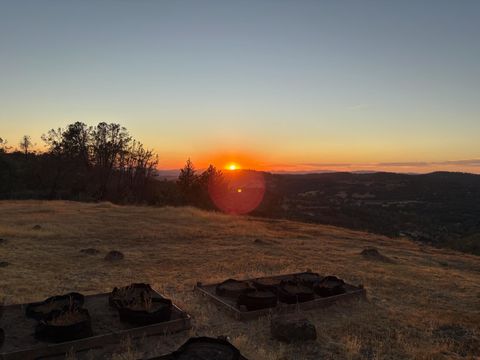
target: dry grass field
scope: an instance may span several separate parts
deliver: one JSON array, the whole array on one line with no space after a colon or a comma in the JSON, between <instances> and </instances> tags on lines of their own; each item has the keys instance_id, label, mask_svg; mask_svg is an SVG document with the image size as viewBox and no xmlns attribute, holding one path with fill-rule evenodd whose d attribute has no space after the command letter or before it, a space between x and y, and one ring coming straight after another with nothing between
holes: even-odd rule
<instances>
[{"instance_id":1,"label":"dry grass field","mask_svg":"<svg viewBox=\"0 0 480 360\"><path fill-rule=\"evenodd\" d=\"M156 355L174 349L190 335L227 335L248 359L474 359L480 357L480 258L448 250L440 250L401 239L395 239L333 227L247 217L235 217L188 208L166 208L118 206L107 203L91 204L66 202L5 201L0 203L0 261L7 262L0 270L0 298L4 297L7 303L19 303L37 300L62 292L77 291L87 294L109 291L115 286L136 282L148 282L165 293L193 315L194 326L190 333L150 340L127 341L109 357L116 359L130 359ZM270 338L268 318L245 322L237 322L191 291L196 281L211 282L231 277L238 278L303 271L307 269L324 274L334 274L354 284L364 284L369 296L366 301L338 305L304 314L316 324L318 335L317 342L299 345L285 345ZM392 259L391 263L363 258L360 253L366 246L376 246L383 255ZM109 250L119 250L125 254L125 259L115 263L102 259ZM84 247L101 250L98 255L87 255L80 252ZM91 352L90 359L98 356Z\"/></svg>"}]
</instances>

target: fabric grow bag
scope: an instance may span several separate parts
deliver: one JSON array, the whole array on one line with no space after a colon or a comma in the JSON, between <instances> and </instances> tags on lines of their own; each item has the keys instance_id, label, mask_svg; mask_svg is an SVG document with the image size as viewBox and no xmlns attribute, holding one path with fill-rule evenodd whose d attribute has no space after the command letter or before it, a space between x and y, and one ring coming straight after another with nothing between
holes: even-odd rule
<instances>
[{"instance_id":1,"label":"fabric grow bag","mask_svg":"<svg viewBox=\"0 0 480 360\"><path fill-rule=\"evenodd\" d=\"M232 279L229 279L217 285L215 290L217 295L236 299L242 294L253 289L249 282L245 281L240 281Z\"/></svg>"},{"instance_id":2,"label":"fabric grow bag","mask_svg":"<svg viewBox=\"0 0 480 360\"><path fill-rule=\"evenodd\" d=\"M263 278L261 279L253 280L252 283L255 288L259 290L266 290L271 291L275 293L277 292L277 287L281 284L281 280L280 279L270 278Z\"/></svg>"},{"instance_id":3,"label":"fabric grow bag","mask_svg":"<svg viewBox=\"0 0 480 360\"><path fill-rule=\"evenodd\" d=\"M315 293L322 297L327 297L342 294L346 292L344 287L345 283L343 280L338 278L334 276L327 276L321 280L321 281L314 285L314 289Z\"/></svg>"},{"instance_id":4,"label":"fabric grow bag","mask_svg":"<svg viewBox=\"0 0 480 360\"><path fill-rule=\"evenodd\" d=\"M311 288L317 283L322 280L322 278L319 274L311 272L305 272L295 275L295 276L294 280L298 283L306 286Z\"/></svg>"},{"instance_id":5,"label":"fabric grow bag","mask_svg":"<svg viewBox=\"0 0 480 360\"><path fill-rule=\"evenodd\" d=\"M237 300L237 307L245 306L248 311L252 311L257 310L274 307L277 305L278 301L277 295L274 292L266 290L248 290L239 296Z\"/></svg>"},{"instance_id":6,"label":"fabric grow bag","mask_svg":"<svg viewBox=\"0 0 480 360\"><path fill-rule=\"evenodd\" d=\"M31 303L26 306L26 316L34 319L39 321L48 318L52 313L57 312L61 312L66 310L70 308L73 309L77 309L82 307L84 302L84 296L79 293L74 292L63 295L54 296L40 302Z\"/></svg>"},{"instance_id":7,"label":"fabric grow bag","mask_svg":"<svg viewBox=\"0 0 480 360\"><path fill-rule=\"evenodd\" d=\"M78 309L74 310L80 314L80 319L79 319L73 323L61 325L55 322L59 317L64 316L67 312L52 312L47 318L40 321L35 329L35 337L40 340L45 341L53 342L55 343L69 341L85 338L93 335L91 324L91 319L87 309Z\"/></svg>"},{"instance_id":8,"label":"fabric grow bag","mask_svg":"<svg viewBox=\"0 0 480 360\"><path fill-rule=\"evenodd\" d=\"M118 309L119 315L121 321L140 326L153 324L168 321L170 320L172 312L172 301L168 299L158 298L152 298L151 309L145 309L137 308L130 306L122 307Z\"/></svg>"},{"instance_id":9,"label":"fabric grow bag","mask_svg":"<svg viewBox=\"0 0 480 360\"><path fill-rule=\"evenodd\" d=\"M159 298L154 291L149 284L143 283L134 283L128 286L119 288L115 287L112 291L109 296L109 304L114 307L118 309L129 305L133 303L137 300L142 296L149 295L153 295L152 298Z\"/></svg>"},{"instance_id":10,"label":"fabric grow bag","mask_svg":"<svg viewBox=\"0 0 480 360\"><path fill-rule=\"evenodd\" d=\"M315 297L314 291L310 288L304 285L293 282L283 282L278 288L278 298L280 302L288 304L292 304L304 302L313 300Z\"/></svg>"}]
</instances>

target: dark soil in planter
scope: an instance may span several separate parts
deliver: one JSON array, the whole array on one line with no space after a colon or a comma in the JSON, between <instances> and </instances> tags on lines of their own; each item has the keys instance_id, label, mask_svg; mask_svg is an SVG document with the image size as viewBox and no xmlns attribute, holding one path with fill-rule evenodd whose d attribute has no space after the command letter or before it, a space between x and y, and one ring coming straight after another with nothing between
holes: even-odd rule
<instances>
[{"instance_id":1,"label":"dark soil in planter","mask_svg":"<svg viewBox=\"0 0 480 360\"><path fill-rule=\"evenodd\" d=\"M79 309L83 306L84 300L84 295L74 292L68 294L57 296L51 297L41 302L31 303L26 306L26 316L38 320L42 320L49 317L52 313L65 311L69 309Z\"/></svg>"},{"instance_id":2,"label":"dark soil in planter","mask_svg":"<svg viewBox=\"0 0 480 360\"><path fill-rule=\"evenodd\" d=\"M90 316L88 310L84 309L70 309L72 310L60 311L56 311L52 313L46 318L40 321L35 330L35 337L40 340L57 343L85 338L93 335Z\"/></svg>"},{"instance_id":3,"label":"dark soil in planter","mask_svg":"<svg viewBox=\"0 0 480 360\"><path fill-rule=\"evenodd\" d=\"M182 360L236 360L243 359L238 349L233 346L232 344L225 340L205 337L199 337L190 339L176 351L171 355L171 359Z\"/></svg>"},{"instance_id":4,"label":"dark soil in planter","mask_svg":"<svg viewBox=\"0 0 480 360\"><path fill-rule=\"evenodd\" d=\"M217 295L236 299L237 298L246 291L253 289L249 282L245 281L240 281L232 279L229 279L221 283L216 286L216 293Z\"/></svg>"},{"instance_id":5,"label":"dark soil in planter","mask_svg":"<svg viewBox=\"0 0 480 360\"><path fill-rule=\"evenodd\" d=\"M3 268L9 266L10 264L9 262L1 261L0 262L0 268Z\"/></svg>"},{"instance_id":6,"label":"dark soil in planter","mask_svg":"<svg viewBox=\"0 0 480 360\"><path fill-rule=\"evenodd\" d=\"M309 301L314 299L315 295L314 291L310 288L304 285L293 282L287 281L281 284L278 288L278 298L282 303L291 304L299 303Z\"/></svg>"},{"instance_id":7,"label":"dark soil in planter","mask_svg":"<svg viewBox=\"0 0 480 360\"><path fill-rule=\"evenodd\" d=\"M251 290L246 291L238 297L237 304L239 308L243 306L249 311L260 310L260 309L271 308L276 306L278 302L277 296L274 292L266 290Z\"/></svg>"},{"instance_id":8,"label":"dark soil in planter","mask_svg":"<svg viewBox=\"0 0 480 360\"><path fill-rule=\"evenodd\" d=\"M341 279L334 276L327 276L318 283L314 285L314 289L315 293L322 297L326 297L331 296L342 294L346 292L345 287L345 282Z\"/></svg>"}]
</instances>

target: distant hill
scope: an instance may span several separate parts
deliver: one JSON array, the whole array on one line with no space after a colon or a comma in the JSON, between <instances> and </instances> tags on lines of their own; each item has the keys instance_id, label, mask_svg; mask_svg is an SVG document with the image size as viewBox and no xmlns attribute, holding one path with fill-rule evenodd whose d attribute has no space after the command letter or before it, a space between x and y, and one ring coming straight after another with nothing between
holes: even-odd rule
<instances>
[{"instance_id":1,"label":"distant hill","mask_svg":"<svg viewBox=\"0 0 480 360\"><path fill-rule=\"evenodd\" d=\"M390 236L406 236L416 240L440 246L446 246L480 255L480 175L461 173L439 172L420 175L414 175L380 172L363 174L342 172L328 173L296 175L278 174L265 174L267 192L264 201L255 213L256 215L292 219L370 231Z\"/></svg>"}]
</instances>

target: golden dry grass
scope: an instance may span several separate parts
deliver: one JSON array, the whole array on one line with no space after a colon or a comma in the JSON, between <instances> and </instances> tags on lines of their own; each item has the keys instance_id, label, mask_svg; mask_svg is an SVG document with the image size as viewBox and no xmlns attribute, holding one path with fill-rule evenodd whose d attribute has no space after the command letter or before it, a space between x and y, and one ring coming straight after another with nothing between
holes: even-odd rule
<instances>
[{"instance_id":1,"label":"golden dry grass","mask_svg":"<svg viewBox=\"0 0 480 360\"><path fill-rule=\"evenodd\" d=\"M0 269L0 298L5 297L7 303L22 303L73 290L88 294L109 291L114 287L132 282L148 282L165 293L194 316L194 327L190 333L158 341L153 345L146 340L136 345L136 356L174 349L189 335L227 335L249 359L432 359L473 358L480 355L478 344L480 317L480 258L448 250L436 249L408 241L332 227L284 221L229 216L190 208L116 206L109 203L91 204L67 202L0 201L0 237L8 240L0 244L0 260L11 264ZM304 345L285 345L270 339L268 318L245 322L237 322L191 291L196 281L211 282L231 277L238 278L303 271L308 268L323 274L335 274L352 283L363 283L368 291L368 301L305 312L317 327L318 341ZM375 246L395 263L363 259L358 253L366 246ZM468 332L466 336L440 335L436 329L443 325L459 326ZM125 259L117 263L105 262L103 258L109 250L119 250L125 254ZM99 255L80 254L80 249L92 247L101 250ZM114 358L129 358L120 352ZM32 229L37 224L42 225L40 230ZM130 346L125 352L133 352Z\"/></svg>"}]
</instances>

